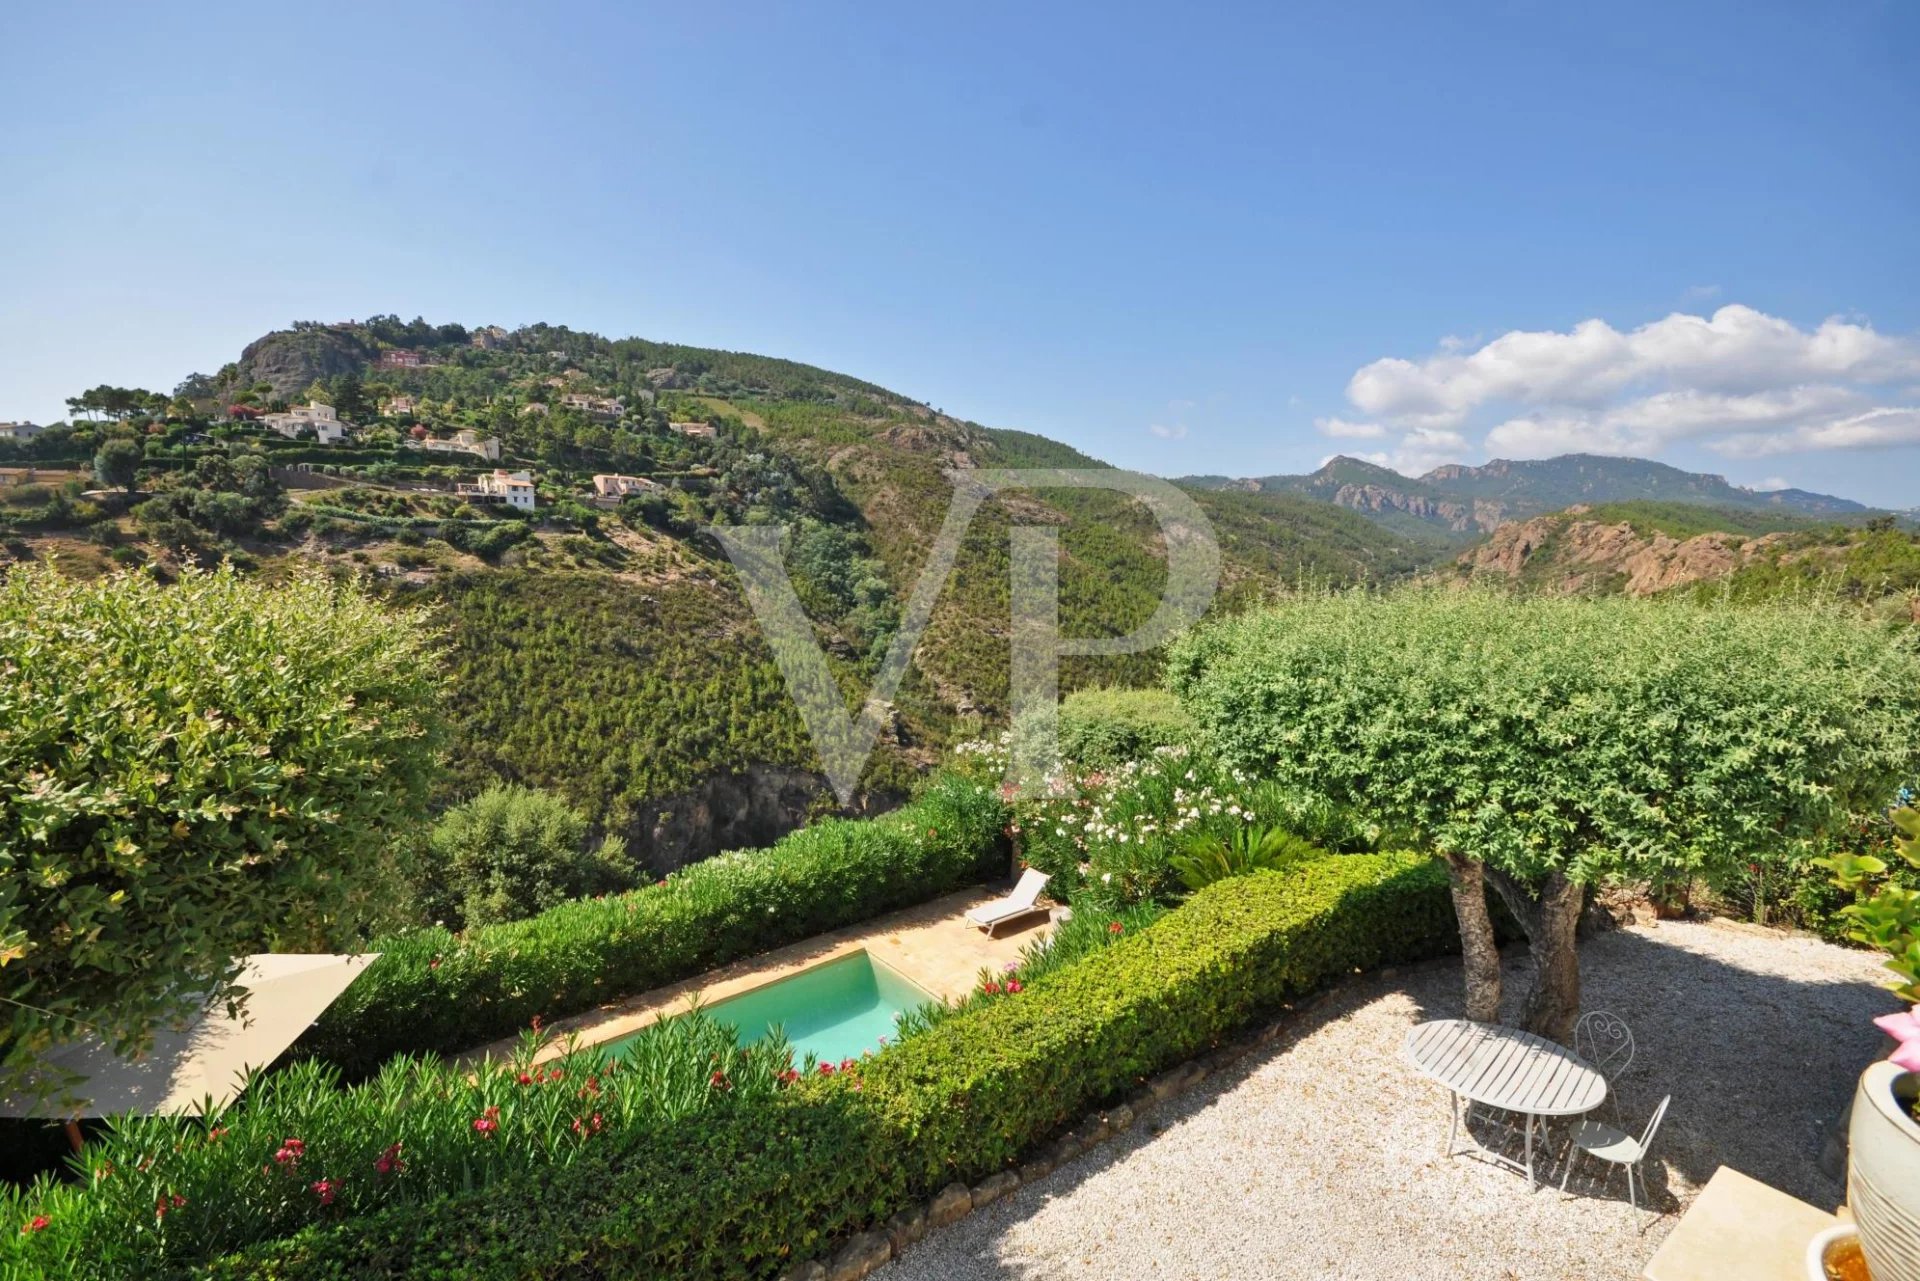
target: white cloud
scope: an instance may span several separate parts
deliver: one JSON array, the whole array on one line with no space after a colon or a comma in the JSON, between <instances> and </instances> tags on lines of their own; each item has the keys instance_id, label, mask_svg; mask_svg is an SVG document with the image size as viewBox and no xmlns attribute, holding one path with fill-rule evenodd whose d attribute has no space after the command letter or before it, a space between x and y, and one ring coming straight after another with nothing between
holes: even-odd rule
<instances>
[{"instance_id":1,"label":"white cloud","mask_svg":"<svg viewBox=\"0 0 1920 1281\"><path fill-rule=\"evenodd\" d=\"M1355 371L1347 395L1365 420L1322 419L1323 434L1398 440L1385 454L1411 459L1450 453L1463 433L1491 419L1483 441L1488 452L1509 457L1541 457L1568 452L1655 455L1676 442L1692 439L1725 454L1742 457L1801 450L1875 448L1920 443L1920 407L1912 406L1911 381L1920 377L1920 337L1883 335L1864 322L1833 317L1810 329L1733 303L1705 316L1677 313L1623 333L1601 319L1584 320L1567 331L1513 331L1478 345L1447 339L1425 360L1382 357Z\"/></svg>"},{"instance_id":2,"label":"white cloud","mask_svg":"<svg viewBox=\"0 0 1920 1281\"><path fill-rule=\"evenodd\" d=\"M1188 434L1188 427L1184 424L1165 424L1156 423L1148 425L1148 431L1155 436L1167 440L1177 440L1184 439Z\"/></svg>"},{"instance_id":3,"label":"white cloud","mask_svg":"<svg viewBox=\"0 0 1920 1281\"><path fill-rule=\"evenodd\" d=\"M1749 488L1762 493L1769 493L1787 489L1793 487L1790 481L1783 477L1773 476L1752 484Z\"/></svg>"},{"instance_id":4,"label":"white cloud","mask_svg":"<svg viewBox=\"0 0 1920 1281\"><path fill-rule=\"evenodd\" d=\"M1833 421L1800 425L1787 432L1773 433L1755 432L1739 433L1709 442L1709 447L1730 457L1754 457L1809 450L1868 449L1920 445L1920 407L1882 407Z\"/></svg>"},{"instance_id":5,"label":"white cloud","mask_svg":"<svg viewBox=\"0 0 1920 1281\"><path fill-rule=\"evenodd\" d=\"M1315 419L1315 428L1328 437L1344 439L1381 439L1388 435L1388 429L1380 424L1345 420L1337 417Z\"/></svg>"}]
</instances>

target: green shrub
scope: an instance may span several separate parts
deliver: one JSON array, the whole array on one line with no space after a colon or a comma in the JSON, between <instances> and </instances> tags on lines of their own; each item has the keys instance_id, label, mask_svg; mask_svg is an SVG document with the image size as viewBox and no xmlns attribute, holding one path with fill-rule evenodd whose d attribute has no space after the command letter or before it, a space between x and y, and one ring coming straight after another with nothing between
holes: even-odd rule
<instances>
[{"instance_id":1,"label":"green shrub","mask_svg":"<svg viewBox=\"0 0 1920 1281\"><path fill-rule=\"evenodd\" d=\"M44 566L21 566L0 582L0 934L0 1092L37 1049L92 1029L120 1049L138 1048L156 1024L197 1012L206 992L226 986L249 951L307 951L351 941L387 898L388 844L422 822L437 763L439 685L428 630L416 614L381 609L357 587L303 572L271 588L231 571L185 573L170 587L131 572L82 583Z\"/></svg>"},{"instance_id":2,"label":"green shrub","mask_svg":"<svg viewBox=\"0 0 1920 1281\"><path fill-rule=\"evenodd\" d=\"M1155 748L1194 744L1198 726L1171 693L1159 688L1133 689L1098 687L1074 691L1062 702L1057 720L1061 760L1072 765L1107 768L1148 756Z\"/></svg>"},{"instance_id":3,"label":"green shrub","mask_svg":"<svg viewBox=\"0 0 1920 1281\"><path fill-rule=\"evenodd\" d=\"M567 902L530 919L479 928L460 936L438 927L377 939L369 948L382 954L296 1045L296 1050L338 1064L349 1077L363 1077L399 1052L461 1052L525 1028L536 1014L550 1021L696 974L731 960L917 903L1004 872L1009 856L1001 837L1006 813L988 788L954 778L941 778L906 808L872 820L829 820L791 834L768 850L727 853L694 865L655 885L614 897Z\"/></svg>"},{"instance_id":4,"label":"green shrub","mask_svg":"<svg viewBox=\"0 0 1920 1281\"><path fill-rule=\"evenodd\" d=\"M468 927L521 919L579 897L631 888L631 880L623 843L611 836L597 848L586 849L587 820L558 796L515 785L492 788L444 813L435 824L429 840L430 870L427 905L436 918Z\"/></svg>"},{"instance_id":5,"label":"green shrub","mask_svg":"<svg viewBox=\"0 0 1920 1281\"><path fill-rule=\"evenodd\" d=\"M592 1159L423 1206L321 1227L222 1261L204 1275L224 1281L414 1277L479 1278L672 1276L678 1281L740 1281L771 1276L953 1179L973 1179L1004 1167L1061 1125L1248 1025L1250 1021L1352 969L1434 955L1458 947L1445 874L1429 859L1395 854L1325 858L1281 874L1260 874L1201 891L1182 907L1012 995L981 998L931 1029L865 1062L857 1073L815 1079L753 1107L716 1109L642 1130Z\"/></svg>"}]
</instances>

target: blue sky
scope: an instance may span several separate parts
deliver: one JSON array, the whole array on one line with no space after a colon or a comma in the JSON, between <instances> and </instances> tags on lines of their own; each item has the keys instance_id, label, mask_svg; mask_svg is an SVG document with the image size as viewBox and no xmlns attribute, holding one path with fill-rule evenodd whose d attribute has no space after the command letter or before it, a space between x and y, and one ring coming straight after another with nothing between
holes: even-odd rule
<instances>
[{"instance_id":1,"label":"blue sky","mask_svg":"<svg viewBox=\"0 0 1920 1281\"><path fill-rule=\"evenodd\" d=\"M386 312L509 326L534 321L791 356L873 380L967 418L1056 435L1113 462L1166 474L1308 470L1332 452L1366 453L1403 467L1581 448L1638 453L1756 483L1791 483L1906 508L1920 494L1920 6L1855 4L1220 7L448 5L12 5L0 16L0 417L58 418L63 398L99 381L170 388L185 372L214 369L267 328Z\"/></svg>"}]
</instances>

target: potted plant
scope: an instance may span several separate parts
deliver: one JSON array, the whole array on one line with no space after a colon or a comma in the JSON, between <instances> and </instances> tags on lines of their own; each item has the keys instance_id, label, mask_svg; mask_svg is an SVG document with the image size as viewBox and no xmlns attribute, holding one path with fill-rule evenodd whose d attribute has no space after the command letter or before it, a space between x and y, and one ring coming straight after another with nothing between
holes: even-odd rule
<instances>
[{"instance_id":1,"label":"potted plant","mask_svg":"<svg viewBox=\"0 0 1920 1281\"><path fill-rule=\"evenodd\" d=\"M1824 862L1838 884L1857 896L1844 911L1852 938L1888 952L1887 966L1897 977L1894 989L1914 1006L1910 1011L1874 1020L1899 1043L1891 1056L1868 1067L1858 1083L1849 1131L1848 1204L1859 1229L1860 1247L1872 1281L1920 1281L1920 892L1884 879L1889 865L1871 856L1840 855ZM1898 855L1920 869L1920 812L1909 803L1891 816L1900 833L1893 842Z\"/></svg>"}]
</instances>

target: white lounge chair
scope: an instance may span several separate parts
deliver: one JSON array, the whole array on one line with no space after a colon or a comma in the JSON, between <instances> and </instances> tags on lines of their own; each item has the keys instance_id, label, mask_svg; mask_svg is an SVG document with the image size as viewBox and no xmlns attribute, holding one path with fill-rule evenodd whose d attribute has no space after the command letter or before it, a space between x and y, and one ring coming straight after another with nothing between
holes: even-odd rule
<instances>
[{"instance_id":1,"label":"white lounge chair","mask_svg":"<svg viewBox=\"0 0 1920 1281\"><path fill-rule=\"evenodd\" d=\"M998 926L1010 920L1047 910L1037 906L1037 898L1049 879L1047 875L1029 867L1025 871L1011 894L1006 897L969 909L965 914L968 921L986 930L991 937Z\"/></svg>"}]
</instances>

